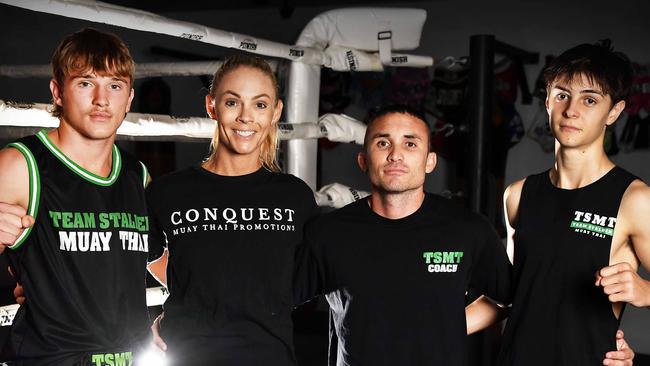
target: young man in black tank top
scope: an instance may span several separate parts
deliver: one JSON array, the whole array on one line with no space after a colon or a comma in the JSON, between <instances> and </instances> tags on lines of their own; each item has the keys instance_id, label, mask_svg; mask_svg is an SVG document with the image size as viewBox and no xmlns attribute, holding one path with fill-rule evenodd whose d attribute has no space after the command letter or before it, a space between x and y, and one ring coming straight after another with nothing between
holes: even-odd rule
<instances>
[{"instance_id":1,"label":"young man in black tank top","mask_svg":"<svg viewBox=\"0 0 650 366\"><path fill-rule=\"evenodd\" d=\"M650 267L650 227L646 224L650 213L650 189L645 183L618 167L607 158L603 145L606 128L615 122L625 107L625 100L631 88L632 68L626 56L612 51L608 41L595 45L583 44L564 52L545 71L547 95L546 104L551 129L555 137L555 165L547 171L513 183L505 190L504 201L508 234L508 254L514 265L515 295L500 358L500 365L596 365L629 365L627 345L615 336L625 302L641 307L650 305L650 283L636 274L640 263ZM608 352L616 347L620 352Z\"/></svg>"},{"instance_id":2,"label":"young man in black tank top","mask_svg":"<svg viewBox=\"0 0 650 366\"><path fill-rule=\"evenodd\" d=\"M50 83L54 106L52 114L61 121L58 128L19 140L0 151L0 218L0 245L8 254L12 271L28 296L15 317L9 343L12 365L132 365L137 352L148 340L148 317L145 298L145 282L148 245L148 223L144 189L148 176L144 165L114 145L117 130L129 109L133 96L134 63L126 46L118 37L91 29L84 29L65 38L55 52L52 61L54 77Z\"/></svg>"}]
</instances>

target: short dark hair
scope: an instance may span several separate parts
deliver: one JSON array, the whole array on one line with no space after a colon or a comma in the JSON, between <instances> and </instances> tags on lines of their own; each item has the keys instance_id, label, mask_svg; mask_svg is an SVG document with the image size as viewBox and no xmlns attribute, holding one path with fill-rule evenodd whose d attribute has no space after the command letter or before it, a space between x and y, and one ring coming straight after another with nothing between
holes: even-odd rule
<instances>
[{"instance_id":1,"label":"short dark hair","mask_svg":"<svg viewBox=\"0 0 650 366\"><path fill-rule=\"evenodd\" d=\"M377 106L369 111L365 121L368 131L373 123L380 118L386 115L394 113L407 114L412 116L422 121L425 126L427 131L428 147L428 151L432 152L431 135L431 129L422 110L417 109L411 106L404 104L389 104L387 105ZM364 140L364 149L365 151L367 134Z\"/></svg>"},{"instance_id":2,"label":"short dark hair","mask_svg":"<svg viewBox=\"0 0 650 366\"><path fill-rule=\"evenodd\" d=\"M631 62L625 54L613 51L610 40L606 39L593 44L581 44L566 51L552 61L544 71L544 78L547 90L557 79L565 79L570 82L583 75L592 83L600 87L605 94L610 96L613 104L625 99L629 96L632 87L633 71Z\"/></svg>"}]
</instances>

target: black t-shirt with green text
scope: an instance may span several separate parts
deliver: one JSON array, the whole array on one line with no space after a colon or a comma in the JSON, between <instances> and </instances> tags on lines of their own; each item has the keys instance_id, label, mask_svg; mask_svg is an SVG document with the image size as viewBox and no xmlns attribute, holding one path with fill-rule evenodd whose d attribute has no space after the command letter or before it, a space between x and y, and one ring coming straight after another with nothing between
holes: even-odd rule
<instances>
[{"instance_id":1,"label":"black t-shirt with green text","mask_svg":"<svg viewBox=\"0 0 650 366\"><path fill-rule=\"evenodd\" d=\"M430 365L466 365L466 332L465 309L466 293L469 289L503 303L509 304L511 267L502 244L493 229L483 217L457 207L447 200L435 195L427 194L421 207L413 214L402 219L392 220L379 216L371 210L366 198L310 222L305 230L305 243L299 254L300 262L296 274L296 299L306 299L324 292L331 308L338 346L337 365L407 365L411 366Z\"/></svg>"}]
</instances>

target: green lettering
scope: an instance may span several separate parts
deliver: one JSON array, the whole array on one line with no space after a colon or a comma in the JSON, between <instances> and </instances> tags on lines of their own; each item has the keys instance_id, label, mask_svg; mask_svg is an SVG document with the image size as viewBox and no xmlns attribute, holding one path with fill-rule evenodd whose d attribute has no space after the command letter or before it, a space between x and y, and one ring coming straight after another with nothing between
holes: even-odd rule
<instances>
[{"instance_id":1,"label":"green lettering","mask_svg":"<svg viewBox=\"0 0 650 366\"><path fill-rule=\"evenodd\" d=\"M135 221L136 226L135 228L139 231L143 232L148 231L148 218L147 216L143 216L135 215Z\"/></svg>"},{"instance_id":2,"label":"green lettering","mask_svg":"<svg viewBox=\"0 0 650 366\"><path fill-rule=\"evenodd\" d=\"M93 354L92 357L91 362L94 362L96 366L102 366L102 362L104 361L104 355L100 354Z\"/></svg>"},{"instance_id":3,"label":"green lettering","mask_svg":"<svg viewBox=\"0 0 650 366\"><path fill-rule=\"evenodd\" d=\"M68 212L63 212L62 215L62 227L67 229L72 228L73 228L72 215L73 217L72 213Z\"/></svg>"},{"instance_id":4,"label":"green lettering","mask_svg":"<svg viewBox=\"0 0 650 366\"><path fill-rule=\"evenodd\" d=\"M456 263L460 263L462 258L464 254L464 252L455 252L456 260L455 264Z\"/></svg>"},{"instance_id":5,"label":"green lettering","mask_svg":"<svg viewBox=\"0 0 650 366\"><path fill-rule=\"evenodd\" d=\"M454 263L454 258L453 260L454 252L443 252L443 263Z\"/></svg>"},{"instance_id":6,"label":"green lettering","mask_svg":"<svg viewBox=\"0 0 650 366\"><path fill-rule=\"evenodd\" d=\"M99 213L100 228L103 229L108 229L110 225L110 224L107 213Z\"/></svg>"},{"instance_id":7,"label":"green lettering","mask_svg":"<svg viewBox=\"0 0 650 366\"><path fill-rule=\"evenodd\" d=\"M127 366L125 360L125 353L117 353L119 354L115 354L115 366Z\"/></svg>"},{"instance_id":8,"label":"green lettering","mask_svg":"<svg viewBox=\"0 0 650 366\"><path fill-rule=\"evenodd\" d=\"M121 213L121 227L124 228L130 228L129 223L129 217L127 213Z\"/></svg>"},{"instance_id":9,"label":"green lettering","mask_svg":"<svg viewBox=\"0 0 650 366\"><path fill-rule=\"evenodd\" d=\"M52 223L55 228L59 228L59 221L61 217L61 213L59 212L53 211L49 211L50 218L51 218L53 222Z\"/></svg>"},{"instance_id":10,"label":"green lettering","mask_svg":"<svg viewBox=\"0 0 650 366\"><path fill-rule=\"evenodd\" d=\"M84 227L87 228L95 228L96 226L94 213L90 212L85 212L83 213L84 221Z\"/></svg>"},{"instance_id":11,"label":"green lettering","mask_svg":"<svg viewBox=\"0 0 650 366\"><path fill-rule=\"evenodd\" d=\"M434 253L432 252L425 252L424 251L423 256L426 262L426 264L430 264L431 262L431 257L432 257Z\"/></svg>"},{"instance_id":12,"label":"green lettering","mask_svg":"<svg viewBox=\"0 0 650 366\"><path fill-rule=\"evenodd\" d=\"M113 222L113 227L115 228L119 228L119 225L120 213L109 213L109 216L110 218Z\"/></svg>"},{"instance_id":13,"label":"green lettering","mask_svg":"<svg viewBox=\"0 0 650 366\"><path fill-rule=\"evenodd\" d=\"M97 366L132 366L132 352L123 352L121 353L93 354L91 357L91 361Z\"/></svg>"},{"instance_id":14,"label":"green lettering","mask_svg":"<svg viewBox=\"0 0 650 366\"><path fill-rule=\"evenodd\" d=\"M434 261L433 263L437 264L442 263L442 253L440 252L434 252Z\"/></svg>"},{"instance_id":15,"label":"green lettering","mask_svg":"<svg viewBox=\"0 0 650 366\"><path fill-rule=\"evenodd\" d=\"M82 217L81 213L75 212L73 214L73 222L74 228L84 228L83 215Z\"/></svg>"}]
</instances>

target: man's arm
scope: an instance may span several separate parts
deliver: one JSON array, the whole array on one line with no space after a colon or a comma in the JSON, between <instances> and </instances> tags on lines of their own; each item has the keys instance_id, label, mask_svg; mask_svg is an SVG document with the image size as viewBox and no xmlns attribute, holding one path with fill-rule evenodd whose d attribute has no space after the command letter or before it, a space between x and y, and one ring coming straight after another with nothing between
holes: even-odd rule
<instances>
[{"instance_id":1,"label":"man's arm","mask_svg":"<svg viewBox=\"0 0 650 366\"><path fill-rule=\"evenodd\" d=\"M147 269L152 276L163 286L167 287L167 280L166 273L169 253L166 244L166 236L163 231L162 227L155 214L156 210L155 205L157 198L152 196L152 176L147 173L145 188L150 223L149 230L150 251L148 260Z\"/></svg>"},{"instance_id":2,"label":"man's arm","mask_svg":"<svg viewBox=\"0 0 650 366\"><path fill-rule=\"evenodd\" d=\"M523 179L513 183L506 188L503 199L504 205L504 214L505 224L507 231L507 240L506 251L510 260L510 262L514 264L514 240L516 221L517 221L519 204L522 190L525 179Z\"/></svg>"},{"instance_id":3,"label":"man's arm","mask_svg":"<svg viewBox=\"0 0 650 366\"><path fill-rule=\"evenodd\" d=\"M467 328L467 334L469 335L484 329L506 317L508 313L508 309L500 306L485 296L481 296L465 308Z\"/></svg>"},{"instance_id":4,"label":"man's arm","mask_svg":"<svg viewBox=\"0 0 650 366\"><path fill-rule=\"evenodd\" d=\"M24 229L34 224L34 219L26 214L29 201L29 174L26 160L18 150L13 148L6 148L0 151L0 253L8 246L13 245Z\"/></svg>"},{"instance_id":5,"label":"man's arm","mask_svg":"<svg viewBox=\"0 0 650 366\"><path fill-rule=\"evenodd\" d=\"M625 230L633 253L628 261L614 260L617 262L600 270L597 275L596 284L602 286L604 292L609 298L609 302L626 302L638 307L650 307L650 281L644 279L638 275L637 270L639 261L646 269L650 269L650 225L647 224L650 217L650 187L640 181L634 181L624 195L621 203L617 225L617 229Z\"/></svg>"},{"instance_id":6,"label":"man's arm","mask_svg":"<svg viewBox=\"0 0 650 366\"><path fill-rule=\"evenodd\" d=\"M161 257L147 264L147 268L152 276L160 283L167 288L166 270L168 259L168 249L165 249ZM152 333L152 341L161 351L166 351L167 346L160 334L160 323L164 316L164 312L162 312L153 322L150 328Z\"/></svg>"},{"instance_id":7,"label":"man's arm","mask_svg":"<svg viewBox=\"0 0 650 366\"><path fill-rule=\"evenodd\" d=\"M166 269L168 260L168 249L165 248L162 255L157 259L153 261L148 263L147 268L151 275L161 284L166 287L167 287Z\"/></svg>"},{"instance_id":8,"label":"man's arm","mask_svg":"<svg viewBox=\"0 0 650 366\"><path fill-rule=\"evenodd\" d=\"M628 345L625 340L623 331L618 330L616 334L616 340L617 350L613 351L607 352L603 361L603 365L612 366L633 366L633 359L635 355L634 351Z\"/></svg>"},{"instance_id":9,"label":"man's arm","mask_svg":"<svg viewBox=\"0 0 650 366\"><path fill-rule=\"evenodd\" d=\"M164 317L164 310L159 316L155 318L150 328L152 333L152 341L156 347L163 351L167 351L167 346L165 342L160 335L160 323Z\"/></svg>"},{"instance_id":10,"label":"man's arm","mask_svg":"<svg viewBox=\"0 0 650 366\"><path fill-rule=\"evenodd\" d=\"M498 305L486 296L481 296L465 308L468 335L482 330L503 319L508 315L509 309ZM511 263L513 263L514 257L514 244L513 239L515 230L514 229L518 208L520 198L524 180L521 180L510 185L504 192L504 204L505 222L507 230L507 243L506 252Z\"/></svg>"}]
</instances>

